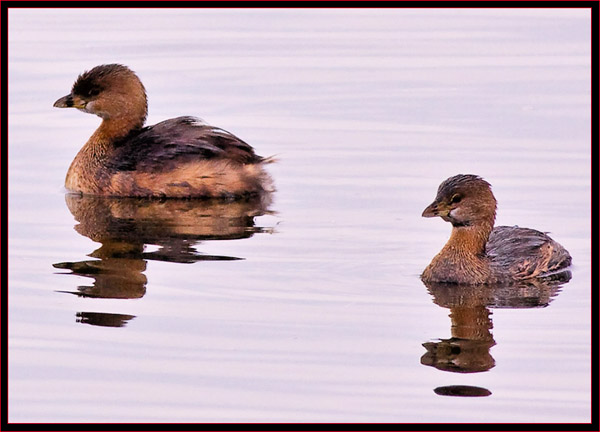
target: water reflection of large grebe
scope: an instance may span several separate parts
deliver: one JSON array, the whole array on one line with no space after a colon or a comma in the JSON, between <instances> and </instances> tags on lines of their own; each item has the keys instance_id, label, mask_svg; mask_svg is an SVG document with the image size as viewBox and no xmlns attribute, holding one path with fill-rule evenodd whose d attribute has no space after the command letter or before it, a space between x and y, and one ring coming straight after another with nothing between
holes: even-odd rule
<instances>
[{"instance_id":1,"label":"water reflection of large grebe","mask_svg":"<svg viewBox=\"0 0 600 432\"><path fill-rule=\"evenodd\" d=\"M148 260L154 260L178 263L191 263L199 261L234 260L242 258L230 256L204 255L195 249L195 244L204 240L224 240L248 238L257 233L272 231L272 228L255 227L255 217L269 213L270 196L262 196L255 199L226 202L218 200L182 200L176 199L154 200L131 198L116 198L71 194L66 194L66 201L69 209L78 223L75 227L76 231L96 242L101 243L101 247L89 254L92 260L56 263L53 267L70 270L71 274L93 278L93 285L79 286L76 291L62 291L85 297L108 298L141 298L146 292L147 279L144 273ZM157 246L156 250L146 251L146 245Z\"/></svg>"}]
</instances>

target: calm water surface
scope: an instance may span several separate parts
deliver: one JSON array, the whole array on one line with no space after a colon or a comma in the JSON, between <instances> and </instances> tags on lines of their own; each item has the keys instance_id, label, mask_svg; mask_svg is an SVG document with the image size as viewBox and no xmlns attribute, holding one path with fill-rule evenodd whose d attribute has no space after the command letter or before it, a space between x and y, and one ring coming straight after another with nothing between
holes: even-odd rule
<instances>
[{"instance_id":1,"label":"calm water surface","mask_svg":"<svg viewBox=\"0 0 600 432\"><path fill-rule=\"evenodd\" d=\"M175 10L13 9L9 11L9 421L22 422L589 422L590 414L590 11L565 9L493 10L409 9L366 10L198 9ZM272 202L222 203L91 199L64 194L63 179L71 160L99 123L99 118L74 111L52 109L53 102L68 92L77 74L100 63L124 62L138 73L149 93L149 124L180 115L195 115L232 132L253 145L261 156L277 155L279 162L268 167L278 188ZM448 238L451 226L441 220L420 218L442 180L457 173L476 173L490 181L499 203L497 223L547 230L572 253L574 262L572 280L561 286L537 285L461 291L424 286L418 276Z\"/></svg>"}]
</instances>

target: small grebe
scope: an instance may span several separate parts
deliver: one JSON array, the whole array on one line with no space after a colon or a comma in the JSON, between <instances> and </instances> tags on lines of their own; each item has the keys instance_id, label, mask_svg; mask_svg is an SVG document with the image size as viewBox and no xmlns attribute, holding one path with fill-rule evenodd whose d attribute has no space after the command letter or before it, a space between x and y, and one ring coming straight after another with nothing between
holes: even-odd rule
<instances>
[{"instance_id":1,"label":"small grebe","mask_svg":"<svg viewBox=\"0 0 600 432\"><path fill-rule=\"evenodd\" d=\"M73 107L85 112L95 114L102 118L102 123L75 157L67 173L65 187L71 191L95 195L153 197L220 197L235 198L273 191L272 180L264 170L263 165L273 160L256 155L251 146L227 131L204 124L197 118L185 116L167 120L152 126L143 127L147 114L147 100L144 86L134 72L125 66L117 64L97 66L79 76L73 86L70 94L61 98L54 103L54 107L64 108Z\"/></svg>"},{"instance_id":2,"label":"small grebe","mask_svg":"<svg viewBox=\"0 0 600 432\"><path fill-rule=\"evenodd\" d=\"M433 217L438 216L451 223L453 227L450 239L421 275L422 281L464 284L508 283L531 278L542 278L567 272L566 268L571 264L571 256L563 247L544 233L528 228L501 226L494 228L496 209L496 201L489 183L476 175L457 175L446 180L440 185L434 202L424 210L422 217Z\"/></svg>"}]
</instances>

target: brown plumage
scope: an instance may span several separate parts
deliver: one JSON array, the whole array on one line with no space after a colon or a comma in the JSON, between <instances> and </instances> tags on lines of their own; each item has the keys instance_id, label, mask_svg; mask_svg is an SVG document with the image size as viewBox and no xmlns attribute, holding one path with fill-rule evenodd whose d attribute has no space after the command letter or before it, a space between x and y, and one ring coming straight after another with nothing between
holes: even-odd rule
<instances>
[{"instance_id":1,"label":"brown plumage","mask_svg":"<svg viewBox=\"0 0 600 432\"><path fill-rule=\"evenodd\" d=\"M85 112L95 114L102 118L102 123L75 157L68 171L65 182L66 189L85 194L113 196L164 197L221 197L234 198L271 192L273 188L272 180L262 167L273 159L258 156L250 145L225 130L210 126L193 117L180 117L164 121L152 126L143 127L147 114L147 100L144 86L134 72L125 66L116 64L96 66L79 76L73 86L70 94L61 98L54 103L54 107L65 108L73 107Z\"/></svg>"},{"instance_id":2,"label":"brown plumage","mask_svg":"<svg viewBox=\"0 0 600 432\"><path fill-rule=\"evenodd\" d=\"M424 282L436 282L466 284L510 283L531 278L559 277L571 278L567 269L571 263L571 256L563 247L544 233L528 228L501 226L494 228L496 209L496 201L489 183L476 175L457 175L446 180L440 185L434 202L424 210L422 217L433 217L438 216L451 223L453 227L450 239L421 275Z\"/></svg>"}]
</instances>

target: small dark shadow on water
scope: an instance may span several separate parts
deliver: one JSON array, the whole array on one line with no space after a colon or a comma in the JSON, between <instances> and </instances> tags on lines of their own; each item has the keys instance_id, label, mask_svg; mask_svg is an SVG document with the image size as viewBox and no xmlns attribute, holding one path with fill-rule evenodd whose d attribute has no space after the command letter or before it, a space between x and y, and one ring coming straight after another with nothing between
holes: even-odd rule
<instances>
[{"instance_id":1,"label":"small dark shadow on water","mask_svg":"<svg viewBox=\"0 0 600 432\"><path fill-rule=\"evenodd\" d=\"M80 234L102 245L88 255L92 259L54 263L53 268L69 271L63 274L87 277L93 280L91 284L78 285L75 289L66 289L57 291L89 298L138 299L145 295L148 281L145 272L148 261L156 261L185 264L190 264L205 261L232 261L245 259L236 256L206 255L195 249L202 241L244 239L249 238L258 233L271 233L274 229L255 226L255 217L274 213L267 209L271 202L270 196L262 196L236 201L211 200L115 198L67 194L65 198L69 209L78 223L74 228ZM89 313L82 313L80 322L95 325L102 325L95 315L92 319ZM149 245L157 250L146 251Z\"/></svg>"},{"instance_id":2,"label":"small dark shadow on water","mask_svg":"<svg viewBox=\"0 0 600 432\"><path fill-rule=\"evenodd\" d=\"M135 316L131 315L109 313L93 312L77 312L76 317L76 321L85 324L106 327L125 327L129 321L135 318Z\"/></svg>"},{"instance_id":3,"label":"small dark shadow on water","mask_svg":"<svg viewBox=\"0 0 600 432\"><path fill-rule=\"evenodd\" d=\"M562 285L570 280L571 275L568 271L563 273L543 280L530 280L510 285L463 285L439 283L425 283L434 303L441 307L449 309L451 337L438 339L422 343L427 352L421 356L421 364L447 372L465 374L486 372L497 366L490 350L496 343L493 337L492 310L498 308L507 309L546 308L560 292ZM467 386L456 385L434 389L436 394L447 396L491 396L490 390Z\"/></svg>"},{"instance_id":4,"label":"small dark shadow on water","mask_svg":"<svg viewBox=\"0 0 600 432\"><path fill-rule=\"evenodd\" d=\"M450 386L445 386L434 389L434 392L439 395L446 396L474 397L483 397L490 396L492 393L488 390L484 388L480 387L461 385L454 385Z\"/></svg>"}]
</instances>

